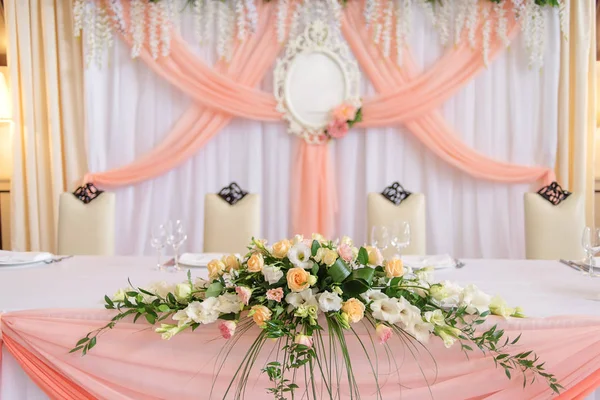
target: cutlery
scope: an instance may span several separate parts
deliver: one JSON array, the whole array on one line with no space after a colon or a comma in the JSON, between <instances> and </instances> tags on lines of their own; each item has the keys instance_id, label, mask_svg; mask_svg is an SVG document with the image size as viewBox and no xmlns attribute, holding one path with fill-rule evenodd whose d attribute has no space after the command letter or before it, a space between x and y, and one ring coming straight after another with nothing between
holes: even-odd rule
<instances>
[{"instance_id":1,"label":"cutlery","mask_svg":"<svg viewBox=\"0 0 600 400\"><path fill-rule=\"evenodd\" d=\"M74 257L71 255L69 256L65 256L49 259L51 260L44 260L44 263L48 264L60 262L66 259L68 259Z\"/></svg>"},{"instance_id":2,"label":"cutlery","mask_svg":"<svg viewBox=\"0 0 600 400\"><path fill-rule=\"evenodd\" d=\"M457 259L454 259L455 264L455 268L459 269L464 267L466 264L463 262Z\"/></svg>"},{"instance_id":3,"label":"cutlery","mask_svg":"<svg viewBox=\"0 0 600 400\"><path fill-rule=\"evenodd\" d=\"M587 266L578 264L572 261L561 259L560 258L560 262L568 266L581 272L582 271L588 272L589 268Z\"/></svg>"}]
</instances>

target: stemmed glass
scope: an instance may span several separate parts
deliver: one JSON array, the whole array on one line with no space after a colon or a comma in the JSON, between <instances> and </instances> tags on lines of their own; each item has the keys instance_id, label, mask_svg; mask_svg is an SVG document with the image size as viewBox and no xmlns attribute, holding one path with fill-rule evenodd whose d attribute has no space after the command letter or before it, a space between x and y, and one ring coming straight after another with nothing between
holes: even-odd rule
<instances>
[{"instance_id":1,"label":"stemmed glass","mask_svg":"<svg viewBox=\"0 0 600 400\"><path fill-rule=\"evenodd\" d=\"M167 224L167 242L173 249L175 254L174 257L175 266L175 270L180 270L179 263L179 250L182 244L187 240L187 236L185 233L182 222L179 219L174 222L170 221Z\"/></svg>"},{"instance_id":2,"label":"stemmed glass","mask_svg":"<svg viewBox=\"0 0 600 400\"><path fill-rule=\"evenodd\" d=\"M589 227L585 227L583 232L582 241L582 246L586 254L586 258L585 263L588 267L588 276L597 276L595 273L596 264L595 260L594 255L600 252L600 229L593 230L593 229Z\"/></svg>"},{"instance_id":3,"label":"stemmed glass","mask_svg":"<svg viewBox=\"0 0 600 400\"><path fill-rule=\"evenodd\" d=\"M166 246L167 242L167 232L165 227L162 223L152 228L151 234L151 238L150 243L152 248L156 249L157 253L157 264L156 268L159 270L162 270L161 257L161 253L162 249Z\"/></svg>"},{"instance_id":4,"label":"stemmed glass","mask_svg":"<svg viewBox=\"0 0 600 400\"><path fill-rule=\"evenodd\" d=\"M411 233L410 224L406 221L395 221L392 225L390 230L391 232L391 244L397 251L397 255L401 256L404 249L410 245L411 239Z\"/></svg>"},{"instance_id":5,"label":"stemmed glass","mask_svg":"<svg viewBox=\"0 0 600 400\"><path fill-rule=\"evenodd\" d=\"M390 240L389 237L389 233L387 227L383 226L376 225L372 227L371 234L371 244L382 252L388 248Z\"/></svg>"}]
</instances>

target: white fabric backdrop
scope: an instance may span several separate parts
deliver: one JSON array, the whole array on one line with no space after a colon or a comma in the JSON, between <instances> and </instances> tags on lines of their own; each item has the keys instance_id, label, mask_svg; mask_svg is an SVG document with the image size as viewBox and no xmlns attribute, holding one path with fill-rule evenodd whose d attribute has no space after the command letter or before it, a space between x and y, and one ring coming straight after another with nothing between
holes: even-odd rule
<instances>
[{"instance_id":1,"label":"white fabric backdrop","mask_svg":"<svg viewBox=\"0 0 600 400\"><path fill-rule=\"evenodd\" d=\"M381 190L394 181L400 181L409 191L425 193L427 200L428 236L428 253L449 253L458 257L517 258L524 256L523 193L538 187L527 185L504 185L473 179L448 165L432 154L401 126L382 129L353 129L347 137L331 145L339 200L337 235L348 234L360 243L366 240L366 193ZM177 218L186 221L189 238L185 250L201 251L203 239L203 199L205 193L216 192L232 181L262 196L263 237L273 241L290 235L290 169L298 139L287 134L285 123L264 123L239 119L234 121L193 158L177 169L152 181L117 190L117 254L147 254L151 252L148 239L151 225ZM546 10L546 49L543 69L527 67L528 54L520 37L486 70L443 106L443 114L465 142L482 152L498 159L524 164L554 166L557 136L557 107L559 72L559 27L557 13ZM91 67L86 70L85 82L90 171L101 171L127 164L149 150L162 139L190 103L189 99L148 69L142 61L131 59L127 47L118 39L116 46L108 52L103 68ZM416 8L411 46L418 62L425 67L432 65L443 52L436 32ZM190 43L194 42L192 22L184 16L181 33ZM215 58L213 48L197 47L197 52L211 63ZM260 85L263 90L272 91L272 77L268 75ZM373 90L363 74L363 93L370 96Z\"/></svg>"}]
</instances>

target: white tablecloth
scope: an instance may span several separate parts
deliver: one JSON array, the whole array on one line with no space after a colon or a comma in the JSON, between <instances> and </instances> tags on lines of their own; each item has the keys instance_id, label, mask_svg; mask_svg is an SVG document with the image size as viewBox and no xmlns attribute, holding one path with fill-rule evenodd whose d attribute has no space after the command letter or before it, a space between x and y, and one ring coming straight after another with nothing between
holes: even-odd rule
<instances>
[{"instance_id":1,"label":"white tablecloth","mask_svg":"<svg viewBox=\"0 0 600 400\"><path fill-rule=\"evenodd\" d=\"M186 272L161 272L154 269L156 259L136 257L75 257L58 263L16 268L0 267L0 311L49 308L101 308L105 294L112 295L118 288L127 286L127 277L135 285L141 286L154 281L178 282L184 280ZM466 267L459 269L436 270L435 277L439 280L452 280L464 285L474 283L489 294L500 294L511 306L522 306L528 316L542 317L565 315L587 315L600 316L600 278L591 278L555 261L485 260L464 260ZM12 357L4 351L0 379L0 400L40 399L46 398L20 369ZM193 276L206 276L206 269L191 269Z\"/></svg>"}]
</instances>

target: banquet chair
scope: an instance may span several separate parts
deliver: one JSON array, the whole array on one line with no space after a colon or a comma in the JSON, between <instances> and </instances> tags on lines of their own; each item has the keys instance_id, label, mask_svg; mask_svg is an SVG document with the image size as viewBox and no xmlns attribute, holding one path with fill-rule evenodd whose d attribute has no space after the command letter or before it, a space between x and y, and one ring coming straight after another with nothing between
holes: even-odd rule
<instances>
[{"instance_id":1,"label":"banquet chair","mask_svg":"<svg viewBox=\"0 0 600 400\"><path fill-rule=\"evenodd\" d=\"M550 259L554 260L563 259L572 260L581 259L584 255L581 243L582 236L585 225L585 210L584 197L578 193L573 193L557 205L552 204L537 193L524 193L526 255L526 259Z\"/></svg>"},{"instance_id":2,"label":"banquet chair","mask_svg":"<svg viewBox=\"0 0 600 400\"><path fill-rule=\"evenodd\" d=\"M403 250L403 254L412 255L426 255L426 215L425 198L424 194L418 193L413 193L397 205L391 202L380 193L369 193L367 200L367 221L368 235L370 235L373 226L383 225L384 226L390 225L394 221L402 220L410 223L411 235L410 245ZM386 258L392 256L395 251L391 246L383 253Z\"/></svg>"},{"instance_id":3,"label":"banquet chair","mask_svg":"<svg viewBox=\"0 0 600 400\"><path fill-rule=\"evenodd\" d=\"M231 205L224 200L217 194L206 194L205 198L204 215L204 243L203 252L208 253L238 253L243 256L247 253L247 247L253 237L260 238L260 198L258 194L246 194L242 199Z\"/></svg>"},{"instance_id":4,"label":"banquet chair","mask_svg":"<svg viewBox=\"0 0 600 400\"><path fill-rule=\"evenodd\" d=\"M115 193L104 192L86 205L72 193L66 193L60 194L59 203L58 240L58 253L62 255L100 255L107 256L114 255L115 249Z\"/></svg>"}]
</instances>

